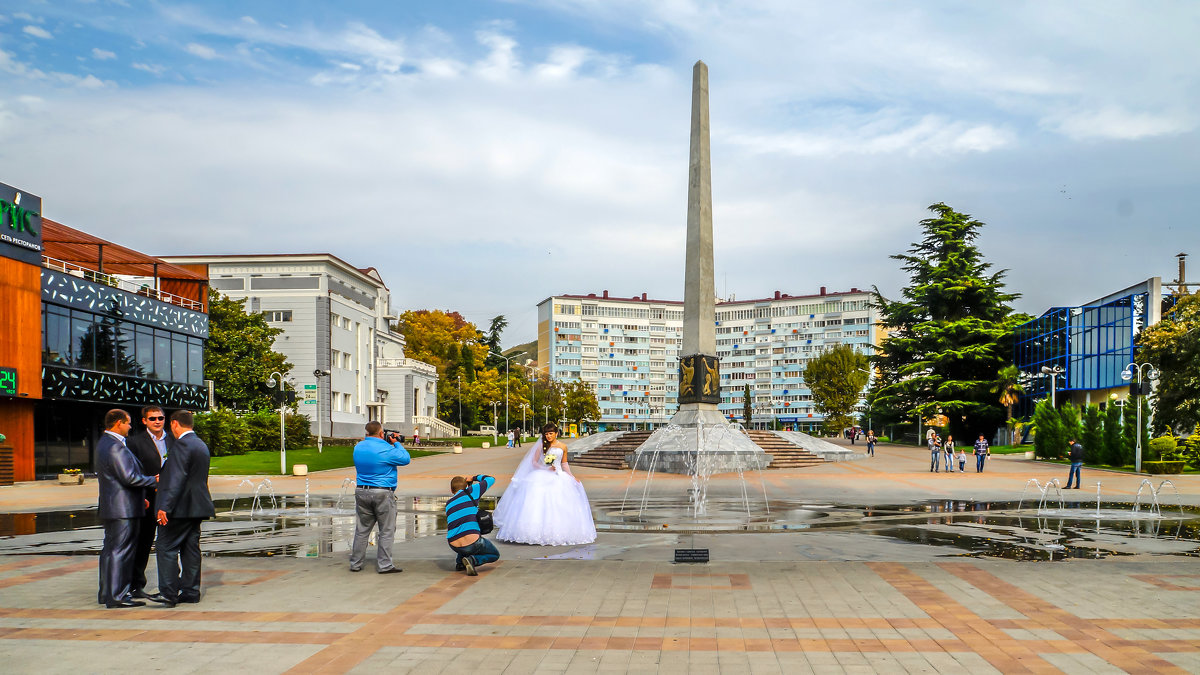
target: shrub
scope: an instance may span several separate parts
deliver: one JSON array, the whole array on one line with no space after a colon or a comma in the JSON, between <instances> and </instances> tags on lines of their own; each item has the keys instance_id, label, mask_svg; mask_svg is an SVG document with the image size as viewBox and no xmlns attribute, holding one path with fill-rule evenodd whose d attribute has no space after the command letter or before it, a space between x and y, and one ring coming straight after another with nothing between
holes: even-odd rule
<instances>
[{"instance_id":1,"label":"shrub","mask_svg":"<svg viewBox=\"0 0 1200 675\"><path fill-rule=\"evenodd\" d=\"M1197 425L1190 436L1184 440L1182 451L1184 459L1194 466L1200 467L1200 425Z\"/></svg>"},{"instance_id":2,"label":"shrub","mask_svg":"<svg viewBox=\"0 0 1200 675\"><path fill-rule=\"evenodd\" d=\"M1092 404L1085 407L1081 442L1084 449L1084 461L1090 464L1100 463L1105 454L1104 449L1102 413L1097 405Z\"/></svg>"},{"instance_id":3,"label":"shrub","mask_svg":"<svg viewBox=\"0 0 1200 675\"><path fill-rule=\"evenodd\" d=\"M221 407L214 411L196 414L194 420L196 434L208 445L211 455L220 456L244 454L247 450L245 442L246 427L242 420L232 411L227 408Z\"/></svg>"},{"instance_id":4,"label":"shrub","mask_svg":"<svg viewBox=\"0 0 1200 675\"><path fill-rule=\"evenodd\" d=\"M1062 419L1057 411L1050 404L1048 400L1040 403L1036 406L1033 423L1035 427L1034 445L1037 457L1048 458L1058 457L1062 452L1066 440L1063 436Z\"/></svg>"},{"instance_id":5,"label":"shrub","mask_svg":"<svg viewBox=\"0 0 1200 675\"><path fill-rule=\"evenodd\" d=\"M1174 460L1177 447L1176 439L1170 435L1165 435L1160 437L1151 439L1147 445L1148 455L1145 459L1153 461L1164 460Z\"/></svg>"},{"instance_id":6,"label":"shrub","mask_svg":"<svg viewBox=\"0 0 1200 675\"><path fill-rule=\"evenodd\" d=\"M1148 473L1153 474L1181 474L1186 463L1182 461L1144 461L1142 464L1143 469Z\"/></svg>"}]
</instances>

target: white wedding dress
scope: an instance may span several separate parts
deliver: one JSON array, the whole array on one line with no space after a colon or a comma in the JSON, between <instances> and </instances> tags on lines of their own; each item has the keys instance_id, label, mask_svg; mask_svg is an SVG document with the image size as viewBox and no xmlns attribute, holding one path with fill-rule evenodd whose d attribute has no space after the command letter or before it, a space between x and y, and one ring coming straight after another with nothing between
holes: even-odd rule
<instances>
[{"instance_id":1,"label":"white wedding dress","mask_svg":"<svg viewBox=\"0 0 1200 675\"><path fill-rule=\"evenodd\" d=\"M501 541L541 545L574 545L590 543L596 540L596 532L589 501L584 488L562 465L563 448L553 447L544 455L540 439L521 461L493 514L497 530L496 538ZM545 463L548 456L551 464Z\"/></svg>"}]
</instances>

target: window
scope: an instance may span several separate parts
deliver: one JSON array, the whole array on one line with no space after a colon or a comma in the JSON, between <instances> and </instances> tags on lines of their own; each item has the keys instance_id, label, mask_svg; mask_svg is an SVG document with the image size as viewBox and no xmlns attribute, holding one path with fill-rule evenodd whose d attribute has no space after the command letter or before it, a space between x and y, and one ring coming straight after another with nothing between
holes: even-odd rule
<instances>
[{"instance_id":1,"label":"window","mask_svg":"<svg viewBox=\"0 0 1200 675\"><path fill-rule=\"evenodd\" d=\"M352 395L349 393L343 393L343 408L345 412L353 412Z\"/></svg>"},{"instance_id":2,"label":"window","mask_svg":"<svg viewBox=\"0 0 1200 675\"><path fill-rule=\"evenodd\" d=\"M292 310L269 310L262 313L268 323L288 322L292 321Z\"/></svg>"},{"instance_id":3,"label":"window","mask_svg":"<svg viewBox=\"0 0 1200 675\"><path fill-rule=\"evenodd\" d=\"M348 370L353 370L352 355L348 353L342 353L343 363L342 368Z\"/></svg>"},{"instance_id":4,"label":"window","mask_svg":"<svg viewBox=\"0 0 1200 675\"><path fill-rule=\"evenodd\" d=\"M331 396L333 411L338 412L342 411L342 399L341 395L337 392L331 392Z\"/></svg>"}]
</instances>

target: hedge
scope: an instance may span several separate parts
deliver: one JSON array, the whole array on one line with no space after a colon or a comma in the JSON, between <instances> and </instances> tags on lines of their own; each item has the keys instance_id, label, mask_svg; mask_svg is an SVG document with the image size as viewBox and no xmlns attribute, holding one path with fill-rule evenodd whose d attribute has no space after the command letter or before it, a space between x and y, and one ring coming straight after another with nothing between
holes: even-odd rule
<instances>
[{"instance_id":1,"label":"hedge","mask_svg":"<svg viewBox=\"0 0 1200 675\"><path fill-rule=\"evenodd\" d=\"M1181 474L1186 464L1184 461L1150 461L1142 463L1142 467L1150 474Z\"/></svg>"},{"instance_id":2,"label":"hedge","mask_svg":"<svg viewBox=\"0 0 1200 675\"><path fill-rule=\"evenodd\" d=\"M250 413L240 416L225 407L212 411L195 415L195 432L208 446L212 456L240 455L252 451L265 451L278 450L280 445L278 412L267 410ZM286 449L293 450L311 445L313 436L310 431L310 422L307 416L295 413L289 413L285 415Z\"/></svg>"}]
</instances>

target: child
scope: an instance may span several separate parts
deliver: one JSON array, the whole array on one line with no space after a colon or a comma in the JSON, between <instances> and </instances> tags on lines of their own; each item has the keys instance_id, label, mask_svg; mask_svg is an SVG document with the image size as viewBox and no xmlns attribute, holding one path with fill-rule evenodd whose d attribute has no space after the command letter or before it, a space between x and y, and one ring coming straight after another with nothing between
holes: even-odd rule
<instances>
[{"instance_id":1,"label":"child","mask_svg":"<svg viewBox=\"0 0 1200 675\"><path fill-rule=\"evenodd\" d=\"M965 472L965 468L966 458L965 451L961 446L958 450L958 456L959 472Z\"/></svg>"}]
</instances>

